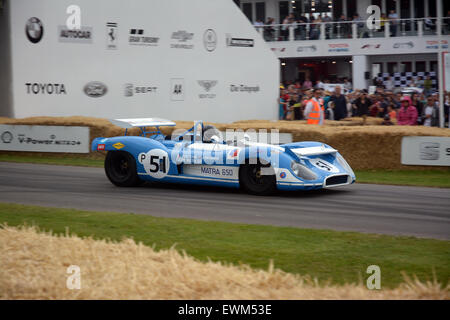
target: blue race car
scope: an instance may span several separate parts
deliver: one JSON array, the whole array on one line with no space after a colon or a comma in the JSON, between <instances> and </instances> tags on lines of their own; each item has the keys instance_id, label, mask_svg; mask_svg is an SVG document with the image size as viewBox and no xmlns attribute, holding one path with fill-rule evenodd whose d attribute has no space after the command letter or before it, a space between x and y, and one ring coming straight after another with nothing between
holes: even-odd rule
<instances>
[{"instance_id":1,"label":"blue race car","mask_svg":"<svg viewBox=\"0 0 450 320\"><path fill-rule=\"evenodd\" d=\"M177 125L172 121L156 118L124 119L110 120L114 124L125 128L125 136L106 138L95 138L92 143L92 151L107 151L105 162L105 172L110 181L115 185L122 187L136 186L145 181L161 181L173 183L184 183L242 188L250 194L267 195L277 190L310 190L348 185L355 182L355 174L344 158L334 148L319 142L300 142L278 145L251 141L250 137L242 132L240 140L235 134L229 141L222 139L222 132L200 121L195 122L192 128L166 136L160 131L160 127ZM127 130L134 127L140 128L141 136L127 136ZM155 128L149 132L146 128Z\"/></svg>"}]
</instances>

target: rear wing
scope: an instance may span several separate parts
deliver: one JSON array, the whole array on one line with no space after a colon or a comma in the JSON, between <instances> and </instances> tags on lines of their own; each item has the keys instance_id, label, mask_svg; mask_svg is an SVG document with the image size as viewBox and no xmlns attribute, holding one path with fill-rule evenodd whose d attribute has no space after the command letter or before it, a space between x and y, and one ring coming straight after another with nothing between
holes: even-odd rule
<instances>
[{"instance_id":1,"label":"rear wing","mask_svg":"<svg viewBox=\"0 0 450 320\"><path fill-rule=\"evenodd\" d=\"M110 119L109 121L113 124L126 129L134 127L150 127L171 126L176 126L176 123L172 121L164 119L158 118L135 118L133 119Z\"/></svg>"},{"instance_id":2,"label":"rear wing","mask_svg":"<svg viewBox=\"0 0 450 320\"><path fill-rule=\"evenodd\" d=\"M130 128L136 127L140 128L142 137L147 137L147 135L153 135L150 137L157 138L164 138L159 128L159 127L164 126L176 126L175 122L169 120L158 118L136 118L132 119L110 119L109 121L113 124L123 128L125 128L125 137L127 134L127 130ZM147 131L145 127L156 127L156 131Z\"/></svg>"}]
</instances>

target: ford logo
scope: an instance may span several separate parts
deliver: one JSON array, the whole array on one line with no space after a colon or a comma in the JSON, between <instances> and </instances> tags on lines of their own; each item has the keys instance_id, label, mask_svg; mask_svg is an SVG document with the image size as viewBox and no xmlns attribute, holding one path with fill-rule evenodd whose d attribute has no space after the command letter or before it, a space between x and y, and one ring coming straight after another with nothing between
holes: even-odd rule
<instances>
[{"instance_id":1,"label":"ford logo","mask_svg":"<svg viewBox=\"0 0 450 320\"><path fill-rule=\"evenodd\" d=\"M83 89L86 95L90 97L100 97L104 96L107 92L107 88L105 84L101 83L102 82L92 81L94 82L90 82L84 86L84 89Z\"/></svg>"}]
</instances>

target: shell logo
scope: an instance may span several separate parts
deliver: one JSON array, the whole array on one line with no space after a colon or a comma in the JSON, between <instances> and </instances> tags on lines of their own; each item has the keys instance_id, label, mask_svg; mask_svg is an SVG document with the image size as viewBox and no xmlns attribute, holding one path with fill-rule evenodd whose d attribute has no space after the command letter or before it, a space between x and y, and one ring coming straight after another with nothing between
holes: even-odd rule
<instances>
[{"instance_id":1,"label":"shell logo","mask_svg":"<svg viewBox=\"0 0 450 320\"><path fill-rule=\"evenodd\" d=\"M119 142L114 144L113 143L113 147L117 149L120 149L124 147L125 145Z\"/></svg>"}]
</instances>

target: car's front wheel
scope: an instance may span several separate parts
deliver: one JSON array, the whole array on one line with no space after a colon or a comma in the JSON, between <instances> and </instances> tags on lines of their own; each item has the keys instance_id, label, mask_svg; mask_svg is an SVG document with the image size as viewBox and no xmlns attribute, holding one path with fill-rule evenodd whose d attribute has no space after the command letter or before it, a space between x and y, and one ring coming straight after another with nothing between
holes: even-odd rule
<instances>
[{"instance_id":1,"label":"car's front wheel","mask_svg":"<svg viewBox=\"0 0 450 320\"><path fill-rule=\"evenodd\" d=\"M136 161L130 153L123 151L109 151L105 159L105 172L108 178L114 185L122 187L130 187L139 185L142 181L138 178L136 167Z\"/></svg>"},{"instance_id":2,"label":"car's front wheel","mask_svg":"<svg viewBox=\"0 0 450 320\"><path fill-rule=\"evenodd\" d=\"M241 165L239 172L239 178L241 186L245 191L251 194L258 195L268 195L272 193L276 190L276 181L275 174L270 164L264 165L258 162L257 164L249 164Z\"/></svg>"}]
</instances>

